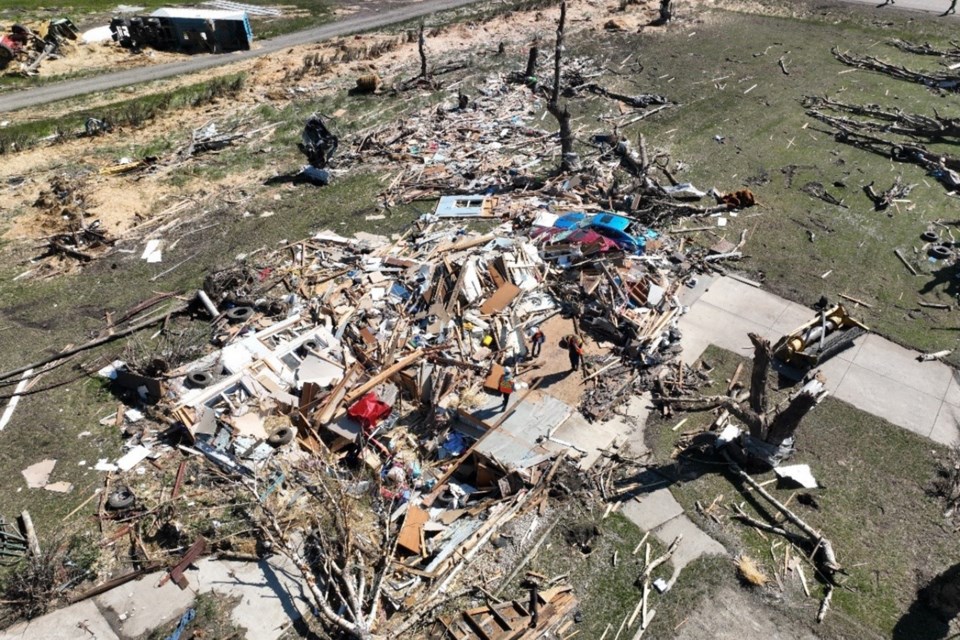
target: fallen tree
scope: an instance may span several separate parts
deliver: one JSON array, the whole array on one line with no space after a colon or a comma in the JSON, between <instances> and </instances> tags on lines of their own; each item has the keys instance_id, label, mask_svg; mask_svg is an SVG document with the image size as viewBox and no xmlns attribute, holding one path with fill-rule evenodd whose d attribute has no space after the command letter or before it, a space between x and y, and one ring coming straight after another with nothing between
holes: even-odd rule
<instances>
[{"instance_id":1,"label":"fallen tree","mask_svg":"<svg viewBox=\"0 0 960 640\"><path fill-rule=\"evenodd\" d=\"M939 49L928 43L919 44L895 38L889 44L901 50L911 53L919 55L933 56L945 58L960 58L960 42L956 41L951 41L952 48L948 49Z\"/></svg>"},{"instance_id":2,"label":"fallen tree","mask_svg":"<svg viewBox=\"0 0 960 640\"><path fill-rule=\"evenodd\" d=\"M941 117L935 110L933 117L905 112L899 109L885 109L878 105L858 105L839 102L825 97L808 97L803 102L807 114L829 125L838 127L842 126L852 130L874 132L890 133L937 142L960 140L960 118ZM864 120L831 115L827 111L858 116L870 119Z\"/></svg>"},{"instance_id":3,"label":"fallen tree","mask_svg":"<svg viewBox=\"0 0 960 640\"><path fill-rule=\"evenodd\" d=\"M835 47L831 50L835 58L848 66L866 69L885 74L898 79L921 84L932 88L954 92L960 92L960 74L953 72L927 73L916 71L900 65L895 65L871 56L858 56L845 53Z\"/></svg>"}]
</instances>

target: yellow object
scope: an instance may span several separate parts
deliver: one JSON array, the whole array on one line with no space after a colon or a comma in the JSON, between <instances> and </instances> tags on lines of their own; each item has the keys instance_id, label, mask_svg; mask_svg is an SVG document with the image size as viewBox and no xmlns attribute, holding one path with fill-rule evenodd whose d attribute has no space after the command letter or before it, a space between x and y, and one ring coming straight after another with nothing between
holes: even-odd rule
<instances>
[{"instance_id":1,"label":"yellow object","mask_svg":"<svg viewBox=\"0 0 960 640\"><path fill-rule=\"evenodd\" d=\"M852 344L853 339L869 330L864 324L850 316L843 305L838 304L824 311L823 317L818 313L814 318L783 337L774 345L773 352L778 359L787 364L805 369L813 367Z\"/></svg>"},{"instance_id":2,"label":"yellow object","mask_svg":"<svg viewBox=\"0 0 960 640\"><path fill-rule=\"evenodd\" d=\"M482 339L482 345L484 346L488 346L492 344L493 340L492 336L488 335Z\"/></svg>"},{"instance_id":3,"label":"yellow object","mask_svg":"<svg viewBox=\"0 0 960 640\"><path fill-rule=\"evenodd\" d=\"M134 162L112 165L108 167L101 168L98 173L101 175L115 175L125 173L142 167L145 163L141 161L134 161Z\"/></svg>"}]
</instances>

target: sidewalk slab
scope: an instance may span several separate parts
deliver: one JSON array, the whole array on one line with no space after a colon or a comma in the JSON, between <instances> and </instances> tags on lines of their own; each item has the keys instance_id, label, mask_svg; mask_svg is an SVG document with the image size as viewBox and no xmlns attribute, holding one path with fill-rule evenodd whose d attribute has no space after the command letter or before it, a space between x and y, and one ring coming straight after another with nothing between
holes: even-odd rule
<instances>
[{"instance_id":1,"label":"sidewalk slab","mask_svg":"<svg viewBox=\"0 0 960 640\"><path fill-rule=\"evenodd\" d=\"M692 354L688 356L688 346L704 344L704 350L710 343L741 355L748 356L752 355L752 346L747 334L753 332L765 336L770 332L767 327L719 308L702 300L680 319L679 326L683 334L684 360L691 362L696 359Z\"/></svg>"},{"instance_id":2,"label":"sidewalk slab","mask_svg":"<svg viewBox=\"0 0 960 640\"><path fill-rule=\"evenodd\" d=\"M833 357L817 367L824 375L826 379L825 387L831 394L835 394L849 370L854 365L848 360L842 359L838 357Z\"/></svg>"},{"instance_id":3,"label":"sidewalk slab","mask_svg":"<svg viewBox=\"0 0 960 640\"><path fill-rule=\"evenodd\" d=\"M809 308L796 304L790 303L784 310L778 319L771 327L769 337L774 344L781 337L790 333L811 320L815 317L816 312Z\"/></svg>"},{"instance_id":4,"label":"sidewalk slab","mask_svg":"<svg viewBox=\"0 0 960 640\"><path fill-rule=\"evenodd\" d=\"M624 423L622 418L618 416L614 419L601 423L589 423L580 412L574 412L553 432L553 438L575 445L579 449L587 452L579 464L582 469L586 469L593 465L601 455L600 449L608 448L616 437L632 428ZM544 444L549 445L551 449L555 446L564 449L564 445L552 441ZM578 451L571 451L573 455L578 455Z\"/></svg>"},{"instance_id":5,"label":"sidewalk slab","mask_svg":"<svg viewBox=\"0 0 960 640\"><path fill-rule=\"evenodd\" d=\"M662 488L629 501L622 508L622 514L644 531L650 531L670 520L683 514L684 509L675 499L669 489Z\"/></svg>"},{"instance_id":6,"label":"sidewalk slab","mask_svg":"<svg viewBox=\"0 0 960 640\"><path fill-rule=\"evenodd\" d=\"M942 403L941 399L906 387L901 383L854 363L850 367L839 386L834 393L835 397L869 413L884 418L890 422L923 436L929 437Z\"/></svg>"},{"instance_id":7,"label":"sidewalk slab","mask_svg":"<svg viewBox=\"0 0 960 640\"><path fill-rule=\"evenodd\" d=\"M213 591L228 598L240 597L240 601L231 614L231 621L247 630L245 638L249 640L275 640L291 622L303 617L303 613L309 611L309 603L296 578L296 568L285 558L274 556L269 561L251 562L235 562L206 559L198 563L196 572L191 572L191 582L196 582L199 592Z\"/></svg>"},{"instance_id":8,"label":"sidewalk slab","mask_svg":"<svg viewBox=\"0 0 960 640\"><path fill-rule=\"evenodd\" d=\"M916 359L917 352L908 350L873 334L867 335L863 345L853 361L856 364L913 389L943 399L953 377L951 368L939 362L920 362Z\"/></svg>"},{"instance_id":9,"label":"sidewalk slab","mask_svg":"<svg viewBox=\"0 0 960 640\"><path fill-rule=\"evenodd\" d=\"M88 640L120 640L96 606L92 599L80 602L66 608L60 609L30 621L21 622L0 632L0 640L76 640L82 638Z\"/></svg>"},{"instance_id":10,"label":"sidewalk slab","mask_svg":"<svg viewBox=\"0 0 960 640\"><path fill-rule=\"evenodd\" d=\"M161 571L147 575L111 590L95 598L96 603L113 622L115 627L124 637L135 638L177 619L188 609L195 599L195 581L189 578L193 572L187 572L191 587L183 591L170 580L158 589L157 585L165 573Z\"/></svg>"},{"instance_id":11,"label":"sidewalk slab","mask_svg":"<svg viewBox=\"0 0 960 640\"><path fill-rule=\"evenodd\" d=\"M952 372L950 385L949 383L946 393L944 397L944 401L956 407L960 407L960 384L957 380L956 374Z\"/></svg>"},{"instance_id":12,"label":"sidewalk slab","mask_svg":"<svg viewBox=\"0 0 960 640\"><path fill-rule=\"evenodd\" d=\"M929 436L932 440L948 446L954 446L960 444L960 408L945 402L944 402L941 407Z\"/></svg>"},{"instance_id":13,"label":"sidewalk slab","mask_svg":"<svg viewBox=\"0 0 960 640\"><path fill-rule=\"evenodd\" d=\"M769 329L775 325L778 320L791 303L770 293L749 285L744 284L729 278L721 278L712 284L710 288L702 297L699 303L706 303L742 318L748 318L754 323Z\"/></svg>"},{"instance_id":14,"label":"sidewalk slab","mask_svg":"<svg viewBox=\"0 0 960 640\"><path fill-rule=\"evenodd\" d=\"M721 544L709 536L684 514L682 514L664 523L653 532L659 541L665 545L670 545L678 536L682 535L682 539L670 561L675 569L669 583L673 584L680 574L681 570L696 559L704 555L726 555L727 551Z\"/></svg>"}]
</instances>

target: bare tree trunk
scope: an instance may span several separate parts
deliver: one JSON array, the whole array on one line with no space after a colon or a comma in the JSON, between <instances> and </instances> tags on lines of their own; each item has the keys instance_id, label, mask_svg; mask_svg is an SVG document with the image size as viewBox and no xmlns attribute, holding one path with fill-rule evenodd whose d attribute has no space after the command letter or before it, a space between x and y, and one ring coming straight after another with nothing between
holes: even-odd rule
<instances>
[{"instance_id":1,"label":"bare tree trunk","mask_svg":"<svg viewBox=\"0 0 960 640\"><path fill-rule=\"evenodd\" d=\"M752 371L749 401L750 407L756 414L763 415L767 410L767 380L771 359L771 351L770 342L756 334L750 332L748 336L754 347L754 358ZM764 433L754 433L751 428L751 436L763 439Z\"/></svg>"},{"instance_id":2,"label":"bare tree trunk","mask_svg":"<svg viewBox=\"0 0 960 640\"><path fill-rule=\"evenodd\" d=\"M526 69L523 76L527 79L535 77L537 69L539 52L537 44L535 42L530 48Z\"/></svg>"},{"instance_id":3,"label":"bare tree trunk","mask_svg":"<svg viewBox=\"0 0 960 640\"><path fill-rule=\"evenodd\" d=\"M428 81L427 60L425 49L425 26L422 21L420 24L418 39L418 50L421 66L420 75L420 79L424 81Z\"/></svg>"},{"instance_id":4,"label":"bare tree trunk","mask_svg":"<svg viewBox=\"0 0 960 640\"><path fill-rule=\"evenodd\" d=\"M557 29L554 68L554 79L550 101L547 108L559 123L561 148L561 171L565 172L574 171L579 168L579 162L573 147L573 134L570 121L571 117L566 105L561 108L559 104L563 42L566 13L566 0L560 4L560 16Z\"/></svg>"},{"instance_id":5,"label":"bare tree trunk","mask_svg":"<svg viewBox=\"0 0 960 640\"><path fill-rule=\"evenodd\" d=\"M765 441L774 445L779 445L785 440L794 435L804 417L820 400L823 390L823 382L815 378L803 387L789 402L786 408L782 411L777 411L775 416L769 422L769 427Z\"/></svg>"},{"instance_id":6,"label":"bare tree trunk","mask_svg":"<svg viewBox=\"0 0 960 640\"><path fill-rule=\"evenodd\" d=\"M560 7L560 15L558 23L555 49L554 72L554 80L551 97L550 104L556 106L559 100L563 43L566 13L566 0L562 0Z\"/></svg>"},{"instance_id":7,"label":"bare tree trunk","mask_svg":"<svg viewBox=\"0 0 960 640\"><path fill-rule=\"evenodd\" d=\"M661 0L659 9L660 15L658 21L657 19L658 24L665 24L672 19L672 12L671 8L672 0Z\"/></svg>"}]
</instances>

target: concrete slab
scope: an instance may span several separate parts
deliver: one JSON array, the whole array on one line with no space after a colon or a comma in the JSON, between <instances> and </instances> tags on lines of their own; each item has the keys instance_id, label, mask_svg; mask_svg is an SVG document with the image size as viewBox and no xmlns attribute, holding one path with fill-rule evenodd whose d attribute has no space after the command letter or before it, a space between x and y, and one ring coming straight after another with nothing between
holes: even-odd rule
<instances>
[{"instance_id":1,"label":"concrete slab","mask_svg":"<svg viewBox=\"0 0 960 640\"><path fill-rule=\"evenodd\" d=\"M633 428L627 424L619 416L615 419L600 423L588 423L580 412L574 413L556 429L552 435L554 439L570 443L574 445L581 450L586 451L586 455L580 459L580 468L589 469L601 455L600 449L608 448L616 437Z\"/></svg>"},{"instance_id":2,"label":"concrete slab","mask_svg":"<svg viewBox=\"0 0 960 640\"><path fill-rule=\"evenodd\" d=\"M650 531L670 520L684 513L684 509L675 499L669 489L663 488L644 495L634 500L628 501L622 508L622 514L639 527L645 531Z\"/></svg>"},{"instance_id":3,"label":"concrete slab","mask_svg":"<svg viewBox=\"0 0 960 640\"><path fill-rule=\"evenodd\" d=\"M839 386L834 393L835 397L867 412L884 418L897 425L926 437L930 434L936 417L942 403L939 398L905 387L903 384L853 363L848 370Z\"/></svg>"},{"instance_id":4,"label":"concrete slab","mask_svg":"<svg viewBox=\"0 0 960 640\"><path fill-rule=\"evenodd\" d=\"M833 357L822 364L817 368L825 375L826 379L825 387L830 393L834 394L839 387L852 364L849 360L843 359L839 357Z\"/></svg>"},{"instance_id":5,"label":"concrete slab","mask_svg":"<svg viewBox=\"0 0 960 640\"><path fill-rule=\"evenodd\" d=\"M649 414L654 408L652 402L652 395L648 391L638 395L632 395L628 400L625 409L626 416L632 419L637 424L645 424L647 418Z\"/></svg>"},{"instance_id":6,"label":"concrete slab","mask_svg":"<svg viewBox=\"0 0 960 640\"><path fill-rule=\"evenodd\" d=\"M904 385L943 400L953 376L950 367L939 362L920 362L916 360L917 352L905 349L876 335L871 334L866 337L863 345L853 360L855 364L896 381Z\"/></svg>"},{"instance_id":7,"label":"concrete slab","mask_svg":"<svg viewBox=\"0 0 960 640\"><path fill-rule=\"evenodd\" d=\"M941 407L929 436L932 440L948 446L954 446L960 443L960 407L944 402Z\"/></svg>"},{"instance_id":8,"label":"concrete slab","mask_svg":"<svg viewBox=\"0 0 960 640\"><path fill-rule=\"evenodd\" d=\"M695 358L688 354L688 350L692 353L692 346L703 344L713 344L729 350L740 355L749 356L753 351L747 334L752 331L762 335L769 335L769 328L714 306L702 299L691 311L680 319L679 326L683 333L684 361L692 362Z\"/></svg>"},{"instance_id":9,"label":"concrete slab","mask_svg":"<svg viewBox=\"0 0 960 640\"><path fill-rule=\"evenodd\" d=\"M696 285L692 287L685 285L678 291L677 296L683 306L690 306L697 302L710 288L718 279L718 276L704 275L698 275L696 278Z\"/></svg>"},{"instance_id":10,"label":"concrete slab","mask_svg":"<svg viewBox=\"0 0 960 640\"><path fill-rule=\"evenodd\" d=\"M843 359L852 362L854 361L866 342L870 334L864 334L854 340L854 345L848 349L838 353L833 357L836 359Z\"/></svg>"},{"instance_id":11,"label":"concrete slab","mask_svg":"<svg viewBox=\"0 0 960 640\"><path fill-rule=\"evenodd\" d=\"M752 286L727 278L722 278L713 283L709 290L702 296L698 304L704 302L740 317L747 319L768 329L774 326L790 303L775 295Z\"/></svg>"},{"instance_id":12,"label":"concrete slab","mask_svg":"<svg viewBox=\"0 0 960 640\"><path fill-rule=\"evenodd\" d=\"M246 640L275 640L292 621L298 619L309 610L309 604L296 579L296 570L285 558L273 557L270 562L228 562L212 560L203 560L198 563L196 572L190 572L200 592L212 591L230 598L239 597L240 601L231 614L232 622L247 629Z\"/></svg>"},{"instance_id":13,"label":"concrete slab","mask_svg":"<svg viewBox=\"0 0 960 640\"><path fill-rule=\"evenodd\" d=\"M789 333L812 319L815 313L812 309L796 304L790 303L786 307L776 321L771 327L771 339L775 341L784 335Z\"/></svg>"},{"instance_id":14,"label":"concrete slab","mask_svg":"<svg viewBox=\"0 0 960 640\"><path fill-rule=\"evenodd\" d=\"M957 380L957 374L954 372L952 376L945 395L944 397L944 401L956 407L960 407L960 384Z\"/></svg>"},{"instance_id":15,"label":"concrete slab","mask_svg":"<svg viewBox=\"0 0 960 640\"><path fill-rule=\"evenodd\" d=\"M685 515L681 515L668 521L653 531L659 541L665 545L671 544L678 536L683 535L682 539L671 559L674 571L669 583L672 585L680 575L682 569L691 562L704 555L726 555L727 551L722 545L704 532Z\"/></svg>"},{"instance_id":16,"label":"concrete slab","mask_svg":"<svg viewBox=\"0 0 960 640\"><path fill-rule=\"evenodd\" d=\"M115 633L97 607L93 600L86 600L66 608L57 610L33 620L19 623L0 632L0 640L75 640L82 638L89 640L119 640L119 636Z\"/></svg>"},{"instance_id":17,"label":"concrete slab","mask_svg":"<svg viewBox=\"0 0 960 640\"><path fill-rule=\"evenodd\" d=\"M630 456L639 457L648 452L644 436L644 430L649 413L653 410L652 401L652 394L645 392L630 399L627 409L627 415L633 418L634 427L626 436L622 443L628 448Z\"/></svg>"},{"instance_id":18,"label":"concrete slab","mask_svg":"<svg viewBox=\"0 0 960 640\"><path fill-rule=\"evenodd\" d=\"M114 623L116 629L125 637L138 637L180 617L193 602L195 597L195 583L192 579L190 588L181 591L171 580L161 587L156 586L165 573L159 572L148 575L107 592L95 598L95 602Z\"/></svg>"}]
</instances>

